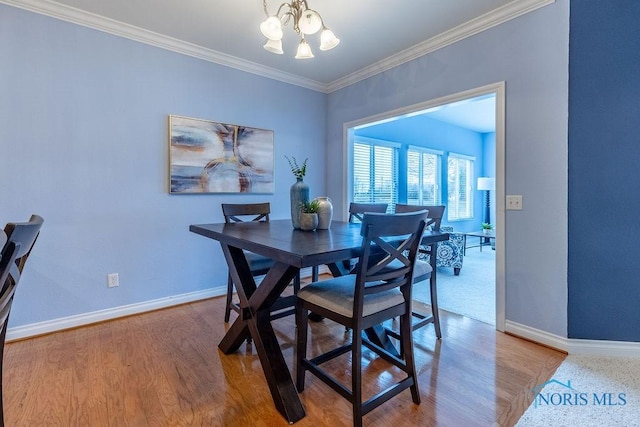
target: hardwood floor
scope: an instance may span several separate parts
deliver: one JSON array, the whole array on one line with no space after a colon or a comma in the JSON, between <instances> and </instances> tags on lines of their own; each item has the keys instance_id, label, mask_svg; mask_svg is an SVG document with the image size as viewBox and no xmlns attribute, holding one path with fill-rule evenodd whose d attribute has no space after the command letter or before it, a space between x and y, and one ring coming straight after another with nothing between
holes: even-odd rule
<instances>
[{"instance_id":1,"label":"hardwood floor","mask_svg":"<svg viewBox=\"0 0 640 427\"><path fill-rule=\"evenodd\" d=\"M5 423L11 426L288 426L274 407L256 354L251 344L244 344L237 354L223 355L216 347L229 326L223 323L224 301L221 297L8 344L5 348L4 395ZM414 332L422 403L414 406L408 389L363 418L366 426L512 426L533 400L531 388L548 380L567 355L496 331L492 326L442 311L443 340L437 341L431 325ZM307 375L306 388L301 397L307 416L295 424L301 427L350 426L352 421L349 403L311 375ZM364 382L366 396L370 396L397 375L388 364L366 353ZM326 347L327 343L347 338L343 327L326 320L312 325L310 354ZM273 322L286 359L292 367L294 327L293 315ZM349 381L350 357L346 356L333 364L332 372Z\"/></svg>"}]
</instances>

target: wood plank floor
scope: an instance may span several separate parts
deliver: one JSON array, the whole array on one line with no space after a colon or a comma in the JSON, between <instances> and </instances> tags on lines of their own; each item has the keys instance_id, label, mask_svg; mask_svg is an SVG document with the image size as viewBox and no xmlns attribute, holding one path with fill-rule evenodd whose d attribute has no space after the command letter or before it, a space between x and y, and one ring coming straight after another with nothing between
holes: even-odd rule
<instances>
[{"instance_id":1,"label":"wood plank floor","mask_svg":"<svg viewBox=\"0 0 640 427\"><path fill-rule=\"evenodd\" d=\"M289 425L274 408L255 350L250 344L244 344L238 353L223 355L216 347L228 327L222 320L224 298L216 298L7 344L5 348L4 381L4 405L6 426L282 426ZM364 417L365 426L512 426L533 400L531 388L550 379L566 354L495 331L492 326L443 311L442 321L443 339L437 341L431 325L415 332L418 371L422 404L414 405L407 390ZM300 427L351 426L351 405L314 377L308 373L306 388L301 397L307 416L295 424ZM373 394L399 374L367 352L363 365L366 397ZM312 325L309 354L322 350L334 341L349 339L343 327L326 320ZM294 329L293 316L273 322L286 359L292 367ZM348 382L350 364L349 357L344 355L330 370Z\"/></svg>"}]
</instances>

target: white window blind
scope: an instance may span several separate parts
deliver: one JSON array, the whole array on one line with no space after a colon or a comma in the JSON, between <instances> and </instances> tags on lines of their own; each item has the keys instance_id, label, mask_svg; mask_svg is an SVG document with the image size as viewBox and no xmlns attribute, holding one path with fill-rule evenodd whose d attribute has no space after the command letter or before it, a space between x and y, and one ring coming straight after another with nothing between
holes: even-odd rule
<instances>
[{"instance_id":1,"label":"white window blind","mask_svg":"<svg viewBox=\"0 0 640 427\"><path fill-rule=\"evenodd\" d=\"M418 205L437 205L441 204L440 188L441 172L441 152L414 147L410 147L407 152L407 204Z\"/></svg>"},{"instance_id":2,"label":"white window blind","mask_svg":"<svg viewBox=\"0 0 640 427\"><path fill-rule=\"evenodd\" d=\"M473 218L473 199L472 182L474 174L474 158L458 154L450 153L448 157L448 191L447 216L449 221Z\"/></svg>"},{"instance_id":3,"label":"white window blind","mask_svg":"<svg viewBox=\"0 0 640 427\"><path fill-rule=\"evenodd\" d=\"M397 203L398 195L398 148L392 144L388 144L371 142L355 141L353 145L353 202L360 203L388 203L391 207Z\"/></svg>"}]
</instances>

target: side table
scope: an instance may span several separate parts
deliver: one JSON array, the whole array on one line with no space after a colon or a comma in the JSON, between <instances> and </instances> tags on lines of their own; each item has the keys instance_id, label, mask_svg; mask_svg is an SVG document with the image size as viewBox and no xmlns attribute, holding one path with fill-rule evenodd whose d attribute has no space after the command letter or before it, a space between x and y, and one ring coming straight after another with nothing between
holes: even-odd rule
<instances>
[{"instance_id":1,"label":"side table","mask_svg":"<svg viewBox=\"0 0 640 427\"><path fill-rule=\"evenodd\" d=\"M495 240L495 230L490 230L487 232L481 230L481 231L468 232L464 233L464 247L463 254L466 255L467 243L467 236L476 237L480 237L480 242L479 247L482 252L482 246L487 243L483 243L483 238L487 238L490 244L492 238Z\"/></svg>"}]
</instances>

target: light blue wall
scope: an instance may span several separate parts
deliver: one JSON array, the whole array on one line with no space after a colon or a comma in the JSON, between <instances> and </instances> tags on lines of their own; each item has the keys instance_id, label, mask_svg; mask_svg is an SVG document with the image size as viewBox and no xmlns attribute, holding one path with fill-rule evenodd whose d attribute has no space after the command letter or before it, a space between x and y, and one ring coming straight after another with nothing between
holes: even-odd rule
<instances>
[{"instance_id":1,"label":"light blue wall","mask_svg":"<svg viewBox=\"0 0 640 427\"><path fill-rule=\"evenodd\" d=\"M447 173L447 157L450 152L475 157L475 177L484 176L485 164L485 156L491 157L491 168L495 169L494 152L485 148L485 134L476 132L424 116L416 116L414 117L392 121L355 130L354 135L395 142L402 144L400 158L401 171L406 170L406 151L408 145L421 146L444 152L442 164L443 178L441 189L442 204L446 204L447 200L448 188L446 179ZM443 225L452 225L456 231L475 231L480 230L484 215L484 204L485 196L484 192L475 192L474 197L474 219L448 222L445 214ZM406 175L402 171L399 178L399 203L406 203ZM492 145L495 151L495 136ZM474 187L477 180L473 179Z\"/></svg>"},{"instance_id":2,"label":"light blue wall","mask_svg":"<svg viewBox=\"0 0 640 427\"><path fill-rule=\"evenodd\" d=\"M328 145L327 188L337 211L342 211L346 202L344 183L345 159L337 160L336 156L344 151L344 124L386 112L500 81L506 81L506 194L523 194L524 211L506 211L506 320L567 337L567 147L569 0L558 0L552 4L412 61L330 94L328 101L327 141Z\"/></svg>"},{"instance_id":3,"label":"light blue wall","mask_svg":"<svg viewBox=\"0 0 640 427\"><path fill-rule=\"evenodd\" d=\"M270 201L274 218L289 218L289 186L295 181L283 156L310 157L307 178L313 196L325 194L325 95L114 36L0 4L0 223L26 220L32 212L42 215L46 221L16 295L9 326L18 326L225 285L227 269L218 243L188 232L190 223L221 222L220 202ZM275 130L276 192L272 195L168 195L168 118L172 114ZM119 272L120 288L106 288L106 274Z\"/></svg>"}]
</instances>

